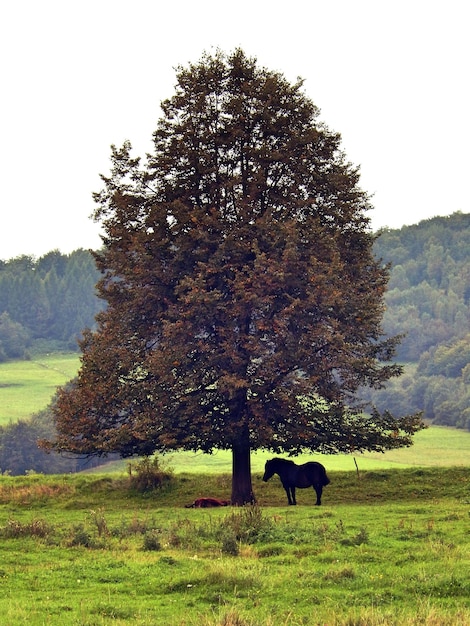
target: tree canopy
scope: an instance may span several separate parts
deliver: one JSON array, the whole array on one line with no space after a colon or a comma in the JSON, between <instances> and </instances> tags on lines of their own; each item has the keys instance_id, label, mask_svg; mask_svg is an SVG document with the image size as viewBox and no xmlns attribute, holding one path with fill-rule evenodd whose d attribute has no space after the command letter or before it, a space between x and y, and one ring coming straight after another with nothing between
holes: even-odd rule
<instances>
[{"instance_id":1,"label":"tree canopy","mask_svg":"<svg viewBox=\"0 0 470 626\"><path fill-rule=\"evenodd\" d=\"M154 149L144 165L132 156L130 142L112 150L112 170L96 200L95 218L102 223L104 247L95 257L102 276L97 288L108 307L97 316L97 331L87 332L82 342L82 365L75 384L60 391L54 408L58 435L53 448L88 454L118 452L125 456L179 448L197 450L231 449L233 453L232 503L252 501L250 450L262 448L277 452L379 450L411 444L412 434L423 426L418 415L398 418L372 411L364 415L354 401L359 387L378 387L401 371L392 361L398 338L384 338L381 325L389 269L374 257L367 213L371 206L367 195L359 186L359 170L348 162L340 147L340 137L319 121L319 111L303 91L302 80L291 85L282 74L259 67L256 60L237 50L230 54L205 55L198 63L178 68L175 95L162 103L162 116L153 135Z\"/></svg>"}]
</instances>

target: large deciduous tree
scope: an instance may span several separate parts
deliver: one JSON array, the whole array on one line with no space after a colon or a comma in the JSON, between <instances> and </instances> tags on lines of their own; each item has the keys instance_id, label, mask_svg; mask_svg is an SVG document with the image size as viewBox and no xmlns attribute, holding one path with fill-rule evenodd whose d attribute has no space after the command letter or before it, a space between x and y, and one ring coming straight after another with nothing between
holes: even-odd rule
<instances>
[{"instance_id":1,"label":"large deciduous tree","mask_svg":"<svg viewBox=\"0 0 470 626\"><path fill-rule=\"evenodd\" d=\"M97 289L109 306L98 317L98 330L86 333L82 345L82 365L76 382L60 391L55 410L58 435L54 448L86 454L120 452L123 456L172 449L202 450L231 449L233 454L232 503L253 501L249 451L262 448L278 452L380 450L411 444L411 435L422 426L418 416L364 415L354 404L354 394L360 386L378 387L401 370L391 362L397 340L383 338L381 322L388 271L372 254L373 239L366 214L370 207L368 196L359 187L359 169L348 163L340 147L340 137L320 123L318 110L304 92L301 80L291 85L281 74L260 67L238 49L230 54L206 55L196 64L178 68L175 95L162 104L163 115L153 136L154 149L144 165L131 155L130 143L112 151L112 171L97 199L96 219L102 223L104 248L96 256L102 278Z\"/></svg>"}]
</instances>

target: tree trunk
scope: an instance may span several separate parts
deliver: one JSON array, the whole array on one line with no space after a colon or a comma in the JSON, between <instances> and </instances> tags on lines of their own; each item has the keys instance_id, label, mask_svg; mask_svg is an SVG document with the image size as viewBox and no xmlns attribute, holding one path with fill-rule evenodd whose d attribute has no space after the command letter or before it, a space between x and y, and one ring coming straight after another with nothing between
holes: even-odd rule
<instances>
[{"instance_id":1,"label":"tree trunk","mask_svg":"<svg viewBox=\"0 0 470 626\"><path fill-rule=\"evenodd\" d=\"M236 443L232 449L232 489L231 504L242 506L249 503L251 504L255 502L255 497L253 492L251 474L251 461L250 454L251 452L249 443Z\"/></svg>"}]
</instances>

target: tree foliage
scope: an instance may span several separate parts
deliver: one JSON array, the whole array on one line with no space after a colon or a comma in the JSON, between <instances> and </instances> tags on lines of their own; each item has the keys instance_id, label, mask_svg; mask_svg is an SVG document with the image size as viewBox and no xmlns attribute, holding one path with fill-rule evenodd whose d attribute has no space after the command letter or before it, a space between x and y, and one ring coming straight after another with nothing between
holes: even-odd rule
<instances>
[{"instance_id":1,"label":"tree foliage","mask_svg":"<svg viewBox=\"0 0 470 626\"><path fill-rule=\"evenodd\" d=\"M144 166L132 156L129 142L112 150L112 175L103 178L104 188L97 196L96 219L102 222L104 248L96 257L102 277L97 289L109 305L98 317L98 331L85 333L82 364L76 384L60 392L55 412L59 435L53 447L76 452L105 454L115 450L125 456L175 448L198 450L231 449L233 453L233 503L251 501L250 450L261 448L296 453L302 450L327 451L378 450L411 444L411 436L422 424L416 415L397 420L381 414L362 415L353 402L359 386L379 387L401 370L391 362L398 339L383 337L381 323L388 270L373 257L373 241L366 213L370 207L368 197L359 187L359 170L347 161L340 148L340 137L320 122L318 109L304 93L301 80L291 85L282 75L260 67L238 49L229 56L219 52L178 71L175 95L162 104L163 115L154 134L154 149Z\"/></svg>"}]
</instances>

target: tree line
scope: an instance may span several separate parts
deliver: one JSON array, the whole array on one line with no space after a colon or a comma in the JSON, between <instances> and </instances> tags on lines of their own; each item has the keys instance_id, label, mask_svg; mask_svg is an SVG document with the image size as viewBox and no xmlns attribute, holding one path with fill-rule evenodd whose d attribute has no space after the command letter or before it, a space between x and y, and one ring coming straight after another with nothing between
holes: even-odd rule
<instances>
[{"instance_id":1,"label":"tree line","mask_svg":"<svg viewBox=\"0 0 470 626\"><path fill-rule=\"evenodd\" d=\"M54 250L37 259L32 256L25 255L5 261L0 261L0 361L26 357L31 350L77 349L77 341L81 336L84 328L93 326L95 316L103 307L103 302L96 297L95 288L99 275L92 254L86 250L80 249L66 255Z\"/></svg>"},{"instance_id":2,"label":"tree line","mask_svg":"<svg viewBox=\"0 0 470 626\"><path fill-rule=\"evenodd\" d=\"M401 335L402 339L397 349L397 360L407 363L417 363L422 359L429 361L439 346L443 350L456 342L462 349L461 342L468 340L470 309L470 214L455 213L448 217L437 217L397 229L384 229L374 243L375 256L392 265L385 301L387 306L383 320L384 331L388 336ZM75 350L84 329L94 327L96 314L104 307L103 301L97 297L95 287L100 275L91 252L79 249L69 254L63 254L55 250L37 259L32 256L24 255L5 261L0 260L0 361L21 358L34 346ZM438 373L434 367L432 376ZM427 371L423 364L421 372Z\"/></svg>"}]
</instances>

